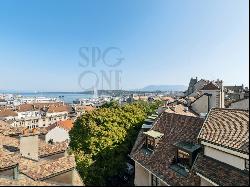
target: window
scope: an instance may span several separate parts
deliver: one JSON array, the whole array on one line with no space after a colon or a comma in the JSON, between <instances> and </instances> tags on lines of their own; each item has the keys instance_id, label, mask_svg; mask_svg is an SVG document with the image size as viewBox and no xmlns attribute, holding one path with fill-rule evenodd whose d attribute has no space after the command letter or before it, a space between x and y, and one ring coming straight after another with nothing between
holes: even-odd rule
<instances>
[{"instance_id":1,"label":"window","mask_svg":"<svg viewBox=\"0 0 250 187\"><path fill-rule=\"evenodd\" d=\"M187 153L181 150L178 150L178 164L182 165L183 166L189 166L190 157L189 153Z\"/></svg>"},{"instance_id":2,"label":"window","mask_svg":"<svg viewBox=\"0 0 250 187\"><path fill-rule=\"evenodd\" d=\"M249 169L249 160L245 160L245 167L248 171Z\"/></svg>"},{"instance_id":3,"label":"window","mask_svg":"<svg viewBox=\"0 0 250 187\"><path fill-rule=\"evenodd\" d=\"M146 141L147 148L151 149L152 151L154 149L154 145L155 143L153 138L147 137L147 141L146 139L147 143Z\"/></svg>"},{"instance_id":4,"label":"window","mask_svg":"<svg viewBox=\"0 0 250 187\"><path fill-rule=\"evenodd\" d=\"M160 182L158 178L152 174L151 175L151 185L154 186L159 186Z\"/></svg>"}]
</instances>

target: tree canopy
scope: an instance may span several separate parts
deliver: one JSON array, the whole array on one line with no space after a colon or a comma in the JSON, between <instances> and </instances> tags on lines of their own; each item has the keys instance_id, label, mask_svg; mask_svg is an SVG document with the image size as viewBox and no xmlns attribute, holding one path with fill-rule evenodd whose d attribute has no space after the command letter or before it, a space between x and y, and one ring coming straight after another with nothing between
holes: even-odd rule
<instances>
[{"instance_id":1,"label":"tree canopy","mask_svg":"<svg viewBox=\"0 0 250 187\"><path fill-rule=\"evenodd\" d=\"M140 101L132 104L126 104L120 107L118 104L114 103L105 107L84 114L79 118L78 118L70 132L70 146L76 158L77 168L86 185L105 185L106 179L109 177L116 175L125 167L126 157L130 153L139 131L146 117L157 109L159 103L149 103Z\"/></svg>"}]
</instances>

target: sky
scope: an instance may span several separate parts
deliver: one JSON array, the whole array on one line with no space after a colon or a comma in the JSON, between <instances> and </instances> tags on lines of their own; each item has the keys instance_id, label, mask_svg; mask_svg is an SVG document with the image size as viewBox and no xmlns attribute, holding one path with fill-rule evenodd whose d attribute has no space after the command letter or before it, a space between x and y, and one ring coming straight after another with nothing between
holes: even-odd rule
<instances>
[{"instance_id":1,"label":"sky","mask_svg":"<svg viewBox=\"0 0 250 187\"><path fill-rule=\"evenodd\" d=\"M211 80L222 79L225 85L249 85L249 0L243 0L21 0L0 0L0 90L37 91L81 91L96 85L100 89L130 89L141 88L148 85L162 85L177 84L188 85L190 78L195 77Z\"/></svg>"}]
</instances>

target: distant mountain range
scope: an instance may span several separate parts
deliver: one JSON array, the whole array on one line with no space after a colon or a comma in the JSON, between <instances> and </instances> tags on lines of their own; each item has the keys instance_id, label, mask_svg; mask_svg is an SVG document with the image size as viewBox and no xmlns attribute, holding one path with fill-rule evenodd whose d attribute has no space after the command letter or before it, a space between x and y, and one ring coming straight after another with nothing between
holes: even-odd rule
<instances>
[{"instance_id":1,"label":"distant mountain range","mask_svg":"<svg viewBox=\"0 0 250 187\"><path fill-rule=\"evenodd\" d=\"M137 92L158 92L179 91L183 91L187 90L187 86L183 85L150 85L140 89L122 90L98 90L98 94L114 94L112 93L127 94ZM81 91L63 92L65 91L58 92L54 91L48 92L39 92L23 90L24 91L10 90L0 90L0 93L11 93L15 94L30 93L36 94L43 93L48 93L73 94L93 94L93 91Z\"/></svg>"},{"instance_id":2,"label":"distant mountain range","mask_svg":"<svg viewBox=\"0 0 250 187\"><path fill-rule=\"evenodd\" d=\"M139 91L163 91L161 92L170 91L185 91L187 88L187 86L183 85L151 85L147 86L143 88L138 90Z\"/></svg>"}]
</instances>

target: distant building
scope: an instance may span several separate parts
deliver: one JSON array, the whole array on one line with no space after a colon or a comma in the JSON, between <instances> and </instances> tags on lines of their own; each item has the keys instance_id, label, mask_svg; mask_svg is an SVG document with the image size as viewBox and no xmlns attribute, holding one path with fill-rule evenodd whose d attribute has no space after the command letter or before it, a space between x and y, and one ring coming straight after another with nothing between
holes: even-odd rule
<instances>
[{"instance_id":1,"label":"distant building","mask_svg":"<svg viewBox=\"0 0 250 187\"><path fill-rule=\"evenodd\" d=\"M46 135L45 136L45 140L47 143L51 141L52 142L59 142L68 141L70 140L69 133L69 132L73 126L73 121L71 120L64 120L66 121L61 121L54 123L56 124L51 125L45 129L48 131Z\"/></svg>"},{"instance_id":2,"label":"distant building","mask_svg":"<svg viewBox=\"0 0 250 187\"><path fill-rule=\"evenodd\" d=\"M212 82L211 82L206 85L200 90L200 96L190 103L191 108L197 113L199 114L204 113L208 113L210 109L215 107L219 108L223 108L225 107L224 100L224 93L222 85L221 88L216 83Z\"/></svg>"},{"instance_id":3,"label":"distant building","mask_svg":"<svg viewBox=\"0 0 250 187\"><path fill-rule=\"evenodd\" d=\"M195 79L191 78L191 80L190 80L188 88L186 92L185 91L185 95L189 95L193 93L195 90L194 86L196 86L194 85L198 82L198 78L196 77Z\"/></svg>"},{"instance_id":4,"label":"distant building","mask_svg":"<svg viewBox=\"0 0 250 187\"><path fill-rule=\"evenodd\" d=\"M243 99L237 100L233 102L230 103L228 107L229 108L234 109L238 109L249 110L249 98L245 99Z\"/></svg>"},{"instance_id":5,"label":"distant building","mask_svg":"<svg viewBox=\"0 0 250 187\"><path fill-rule=\"evenodd\" d=\"M7 106L7 102L8 103L5 99L1 99L0 97L0 106Z\"/></svg>"}]
</instances>

